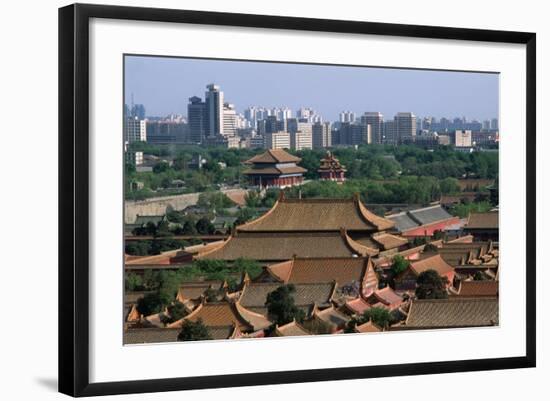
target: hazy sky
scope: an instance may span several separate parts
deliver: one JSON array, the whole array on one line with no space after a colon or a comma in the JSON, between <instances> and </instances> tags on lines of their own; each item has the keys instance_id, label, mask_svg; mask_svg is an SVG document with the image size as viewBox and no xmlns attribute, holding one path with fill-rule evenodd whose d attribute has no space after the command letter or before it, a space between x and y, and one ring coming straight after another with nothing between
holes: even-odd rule
<instances>
[{"instance_id":1,"label":"hazy sky","mask_svg":"<svg viewBox=\"0 0 550 401\"><path fill-rule=\"evenodd\" d=\"M198 96L204 99L205 86L210 83L220 84L226 102L235 104L237 111L241 113L249 106L279 107L286 106L294 111L300 107L311 107L328 120L337 120L339 111L350 110L359 115L366 111L381 111L386 119L391 119L397 111L411 111L418 116L459 117L482 120L498 117L498 74L374 68L231 61L176 58L127 56L125 66L125 102L130 105L132 92L136 103L144 103L148 116L162 116L172 113L187 115L188 97Z\"/></svg>"}]
</instances>

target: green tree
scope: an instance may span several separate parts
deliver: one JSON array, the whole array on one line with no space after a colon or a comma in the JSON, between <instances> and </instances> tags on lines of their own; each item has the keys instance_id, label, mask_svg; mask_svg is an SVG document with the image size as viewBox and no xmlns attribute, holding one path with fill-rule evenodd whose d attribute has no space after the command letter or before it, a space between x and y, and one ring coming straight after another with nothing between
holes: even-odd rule
<instances>
[{"instance_id":1,"label":"green tree","mask_svg":"<svg viewBox=\"0 0 550 401\"><path fill-rule=\"evenodd\" d=\"M207 235L208 234L212 234L215 230L214 226L211 222L207 217L203 217L197 221L196 225L196 229L199 234Z\"/></svg>"},{"instance_id":2,"label":"green tree","mask_svg":"<svg viewBox=\"0 0 550 401\"><path fill-rule=\"evenodd\" d=\"M157 174L162 173L163 173L169 170L170 168L169 164L165 161L161 161L153 166L153 172Z\"/></svg>"},{"instance_id":3,"label":"green tree","mask_svg":"<svg viewBox=\"0 0 550 401\"><path fill-rule=\"evenodd\" d=\"M174 322L179 320L186 316L188 313L185 307L181 302L177 301L174 302L174 303L168 306L167 310L170 317L170 322Z\"/></svg>"},{"instance_id":4,"label":"green tree","mask_svg":"<svg viewBox=\"0 0 550 401\"><path fill-rule=\"evenodd\" d=\"M297 321L302 321L305 316L304 312L296 306L293 295L295 292L295 286L292 284L287 284L279 287L268 294L265 305L267 307L269 319L275 323L275 324L282 325L290 322L295 319Z\"/></svg>"},{"instance_id":5,"label":"green tree","mask_svg":"<svg viewBox=\"0 0 550 401\"><path fill-rule=\"evenodd\" d=\"M451 194L456 193L460 191L460 188L459 183L457 179L452 177L448 177L440 181L440 183L439 183L442 194Z\"/></svg>"},{"instance_id":6,"label":"green tree","mask_svg":"<svg viewBox=\"0 0 550 401\"><path fill-rule=\"evenodd\" d=\"M446 290L446 286L450 283L447 278L439 275L438 272L432 269L430 269L423 272L418 276L417 281L417 287L415 293L418 299L445 299L449 296Z\"/></svg>"},{"instance_id":7,"label":"green tree","mask_svg":"<svg viewBox=\"0 0 550 401\"><path fill-rule=\"evenodd\" d=\"M392 273L394 277L400 274L406 270L410 264L410 262L401 255L397 255L393 258L393 262L391 268Z\"/></svg>"},{"instance_id":8,"label":"green tree","mask_svg":"<svg viewBox=\"0 0 550 401\"><path fill-rule=\"evenodd\" d=\"M160 312L163 307L163 303L158 293L156 292L147 294L143 297L138 299L137 304L137 309L140 314L147 316L155 314Z\"/></svg>"},{"instance_id":9,"label":"green tree","mask_svg":"<svg viewBox=\"0 0 550 401\"><path fill-rule=\"evenodd\" d=\"M133 273L126 273L125 276L125 287L126 291L136 291L143 290L143 283L142 278L140 275Z\"/></svg>"},{"instance_id":10,"label":"green tree","mask_svg":"<svg viewBox=\"0 0 550 401\"><path fill-rule=\"evenodd\" d=\"M190 341L211 340L212 338L209 332L208 327L204 325L201 319L199 319L195 322L193 322L188 320L184 320L181 330L177 338L178 341Z\"/></svg>"},{"instance_id":11,"label":"green tree","mask_svg":"<svg viewBox=\"0 0 550 401\"><path fill-rule=\"evenodd\" d=\"M363 312L363 318L365 322L370 320L376 325L384 329L388 328L392 318L390 311L384 308L378 307L373 307Z\"/></svg>"}]
</instances>

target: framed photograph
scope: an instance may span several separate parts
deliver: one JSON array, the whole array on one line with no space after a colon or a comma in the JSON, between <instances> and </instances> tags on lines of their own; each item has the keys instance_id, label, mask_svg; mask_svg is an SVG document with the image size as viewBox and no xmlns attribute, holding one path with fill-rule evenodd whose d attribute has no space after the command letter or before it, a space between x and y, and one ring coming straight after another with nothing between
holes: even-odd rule
<instances>
[{"instance_id":1,"label":"framed photograph","mask_svg":"<svg viewBox=\"0 0 550 401\"><path fill-rule=\"evenodd\" d=\"M223 13L77 4L59 9L59 391L74 396L84 396L535 367L535 89L535 33Z\"/></svg>"}]
</instances>

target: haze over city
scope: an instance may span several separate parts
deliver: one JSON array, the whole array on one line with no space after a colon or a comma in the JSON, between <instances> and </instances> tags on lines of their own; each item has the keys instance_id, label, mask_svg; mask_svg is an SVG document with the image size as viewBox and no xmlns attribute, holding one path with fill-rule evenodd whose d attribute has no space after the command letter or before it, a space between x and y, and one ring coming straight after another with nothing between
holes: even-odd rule
<instances>
[{"instance_id":1,"label":"haze over city","mask_svg":"<svg viewBox=\"0 0 550 401\"><path fill-rule=\"evenodd\" d=\"M234 104L239 113L249 106L286 107L295 110L301 107L312 107L326 120L335 121L344 109L360 114L366 111L378 111L390 118L399 111L411 111L418 116L455 117L482 120L498 117L499 75L494 73L459 72L381 68L229 61L162 57L127 56L125 60L125 103L129 104L134 101L145 105L149 116L163 116L172 113L187 114L188 98L192 96L203 97L207 84L214 82L222 87L225 94L225 100Z\"/></svg>"}]
</instances>

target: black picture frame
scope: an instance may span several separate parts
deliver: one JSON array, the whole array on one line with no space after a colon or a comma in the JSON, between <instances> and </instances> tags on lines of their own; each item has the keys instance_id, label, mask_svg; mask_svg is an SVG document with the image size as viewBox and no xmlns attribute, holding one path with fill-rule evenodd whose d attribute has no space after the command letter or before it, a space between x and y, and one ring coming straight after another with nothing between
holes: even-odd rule
<instances>
[{"instance_id":1,"label":"black picture frame","mask_svg":"<svg viewBox=\"0 0 550 401\"><path fill-rule=\"evenodd\" d=\"M72 396L88 396L258 385L352 379L535 367L536 362L536 296L535 292L536 266L535 148L536 140L536 34L532 33L334 20L165 9L77 4L59 8L59 342L59 391ZM526 150L527 154L526 233L527 274L526 281L526 355L518 357L356 367L161 379L95 383L89 382L89 302L89 181L88 117L89 101L88 63L89 59L89 22L91 18L97 18L247 27L427 38L524 44L526 48Z\"/></svg>"}]
</instances>

